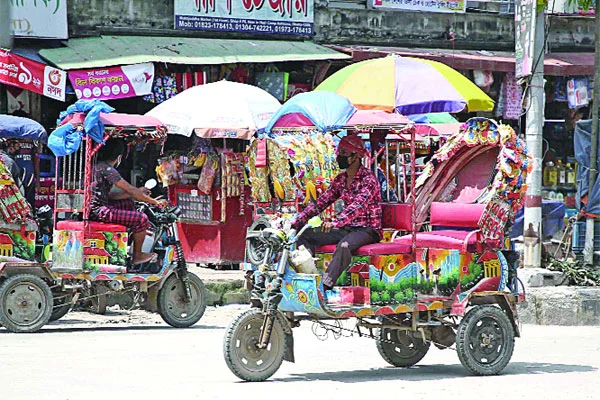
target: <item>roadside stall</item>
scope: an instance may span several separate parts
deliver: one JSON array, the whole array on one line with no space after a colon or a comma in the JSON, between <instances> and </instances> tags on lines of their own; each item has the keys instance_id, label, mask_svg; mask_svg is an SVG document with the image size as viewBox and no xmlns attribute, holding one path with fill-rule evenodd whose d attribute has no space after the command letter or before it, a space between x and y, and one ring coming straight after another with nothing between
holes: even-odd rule
<instances>
[{"instance_id":1,"label":"roadside stall","mask_svg":"<svg viewBox=\"0 0 600 400\"><path fill-rule=\"evenodd\" d=\"M146 114L157 118L167 125L169 136L165 149L165 157L158 160L157 175L164 186L168 188L170 203L180 206L183 212L179 225L179 232L186 260L194 263L219 266L231 265L235 268L244 258L245 232L252 222L252 210L250 206L250 191L245 167L248 161L246 151L249 141L256 132L264 127L270 118L282 105L267 92L254 86L224 81L214 83L193 87L162 103Z\"/></svg>"}]
</instances>

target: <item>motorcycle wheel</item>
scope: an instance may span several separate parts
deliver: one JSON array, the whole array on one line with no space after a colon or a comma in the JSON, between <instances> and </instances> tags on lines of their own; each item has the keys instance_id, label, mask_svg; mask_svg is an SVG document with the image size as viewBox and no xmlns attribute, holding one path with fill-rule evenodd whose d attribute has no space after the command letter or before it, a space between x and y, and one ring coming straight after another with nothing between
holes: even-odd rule
<instances>
[{"instance_id":1,"label":"motorcycle wheel","mask_svg":"<svg viewBox=\"0 0 600 400\"><path fill-rule=\"evenodd\" d=\"M190 303L186 303L184 299L184 290L183 283L176 274L170 275L158 293L157 305L159 313L165 322L174 327L179 328L186 328L191 326L200 320L204 313L206 308L206 292L202 280L194 274L188 272L191 295Z\"/></svg>"},{"instance_id":2,"label":"motorcycle wheel","mask_svg":"<svg viewBox=\"0 0 600 400\"><path fill-rule=\"evenodd\" d=\"M476 375L497 375L504 369L511 359L514 348L514 331L511 321L503 310L498 307L487 305L473 307L459 323L456 340L458 356L463 366Z\"/></svg>"},{"instance_id":3,"label":"motorcycle wheel","mask_svg":"<svg viewBox=\"0 0 600 400\"><path fill-rule=\"evenodd\" d=\"M46 282L40 278L36 276L28 274L22 274L9 277L0 284L0 324L10 331L17 333L29 333L39 331L49 320L52 313L53 305L53 297L50 288Z\"/></svg>"},{"instance_id":4,"label":"motorcycle wheel","mask_svg":"<svg viewBox=\"0 0 600 400\"><path fill-rule=\"evenodd\" d=\"M254 382L263 381L271 377L280 367L284 357L285 349L284 330L278 318L274 320L270 341L267 347L261 350L257 346L259 341L264 315L261 310L253 308L242 313L231 322L226 331L223 347L224 358L230 370L238 377L246 381Z\"/></svg>"},{"instance_id":5,"label":"motorcycle wheel","mask_svg":"<svg viewBox=\"0 0 600 400\"><path fill-rule=\"evenodd\" d=\"M386 341L377 340L376 345L378 350L383 359L390 364L396 367L409 367L414 365L421 361L428 351L430 346L430 342L423 343L423 339L407 331L392 329L380 329L379 338Z\"/></svg>"}]
</instances>

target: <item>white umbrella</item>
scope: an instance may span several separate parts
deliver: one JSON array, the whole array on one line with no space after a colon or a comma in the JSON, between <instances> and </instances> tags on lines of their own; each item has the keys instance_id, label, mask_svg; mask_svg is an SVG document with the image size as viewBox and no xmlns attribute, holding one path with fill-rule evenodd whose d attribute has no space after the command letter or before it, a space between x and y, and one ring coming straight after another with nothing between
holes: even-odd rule
<instances>
[{"instance_id":1,"label":"white umbrella","mask_svg":"<svg viewBox=\"0 0 600 400\"><path fill-rule=\"evenodd\" d=\"M281 106L278 100L266 91L255 86L240 83L225 81L220 81L190 88L165 101L150 111L146 115L154 117L166 125L169 133L185 135L189 137L194 131L199 137L210 138L228 138L249 139L256 131L264 128L274 114Z\"/></svg>"}]
</instances>

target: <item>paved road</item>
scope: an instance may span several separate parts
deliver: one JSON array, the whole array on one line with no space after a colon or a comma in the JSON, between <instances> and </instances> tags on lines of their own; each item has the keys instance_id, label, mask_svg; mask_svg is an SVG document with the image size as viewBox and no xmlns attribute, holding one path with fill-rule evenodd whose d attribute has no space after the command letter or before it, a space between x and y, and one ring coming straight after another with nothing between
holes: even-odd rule
<instances>
[{"instance_id":1,"label":"paved road","mask_svg":"<svg viewBox=\"0 0 600 400\"><path fill-rule=\"evenodd\" d=\"M597 399L600 392L600 327L555 327L523 326L523 338L518 339L512 362L501 376L487 377L472 377L460 364L456 353L451 350L442 351L432 348L417 368L403 369L389 368L380 357L372 340L357 337L320 341L312 333L308 322L295 331L296 364L285 363L270 381L261 383L242 383L227 369L222 354L223 329L242 306L228 306L219 308L209 308L201 322L191 329L179 330L168 327L156 316L139 311L129 315L117 312L104 316L94 316L84 313L71 313L63 320L47 326L41 333L26 335L11 334L0 328L0 396L1 400L36 399L44 400L121 399L259 399L267 395L282 399L315 396L319 399L355 399L361 396L400 399L468 398L487 399Z\"/></svg>"}]
</instances>

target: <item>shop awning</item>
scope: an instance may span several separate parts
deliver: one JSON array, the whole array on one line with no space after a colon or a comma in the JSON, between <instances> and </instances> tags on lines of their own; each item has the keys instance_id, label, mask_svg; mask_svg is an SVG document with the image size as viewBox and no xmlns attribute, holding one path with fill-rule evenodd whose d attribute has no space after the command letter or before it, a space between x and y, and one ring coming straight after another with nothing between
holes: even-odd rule
<instances>
[{"instance_id":1,"label":"shop awning","mask_svg":"<svg viewBox=\"0 0 600 400\"><path fill-rule=\"evenodd\" d=\"M470 50L433 49L412 49L396 47L328 46L333 49L344 52L352 56L353 61L361 61L374 58L383 57L389 54L397 54L401 56L425 58L443 63L459 70L485 70L503 72L515 72L515 57L513 52L497 52ZM545 55L544 68L544 75L559 76L594 75L594 53L550 53Z\"/></svg>"},{"instance_id":2,"label":"shop awning","mask_svg":"<svg viewBox=\"0 0 600 400\"><path fill-rule=\"evenodd\" d=\"M55 49L45 49L38 53L45 59L64 70L94 68L150 62L203 65L237 63L261 63L295 61L351 59L351 56L311 42L263 40L245 40L196 38L135 36L103 36L90 38L71 39L65 42L66 47Z\"/></svg>"}]
</instances>

